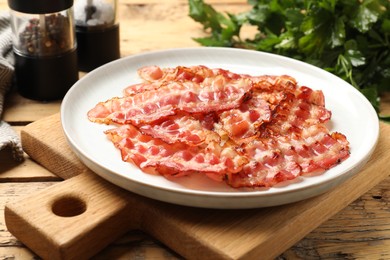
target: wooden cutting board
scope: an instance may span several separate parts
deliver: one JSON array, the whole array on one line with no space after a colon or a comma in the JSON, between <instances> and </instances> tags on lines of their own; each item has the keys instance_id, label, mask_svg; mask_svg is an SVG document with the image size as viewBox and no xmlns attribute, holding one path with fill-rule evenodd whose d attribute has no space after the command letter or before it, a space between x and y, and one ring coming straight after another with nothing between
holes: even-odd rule
<instances>
[{"instance_id":1,"label":"wooden cutting board","mask_svg":"<svg viewBox=\"0 0 390 260\"><path fill-rule=\"evenodd\" d=\"M296 203L269 208L238 210L218 210L194 208L174 205L149 199L124 190L105 181L89 170L82 164L69 148L62 132L59 113L50 117L35 122L25 127L21 134L24 148L30 157L65 180L44 190L8 204L5 209L5 218L7 227L12 234L37 254L45 259L83 259L93 256L120 236L132 229L139 229L151 235L186 258L197 259L270 259L275 258L333 215L348 205L388 176L388 163L390 159L390 125L380 123L381 133L378 145L371 159L361 172L334 189L322 195Z\"/></svg>"}]
</instances>

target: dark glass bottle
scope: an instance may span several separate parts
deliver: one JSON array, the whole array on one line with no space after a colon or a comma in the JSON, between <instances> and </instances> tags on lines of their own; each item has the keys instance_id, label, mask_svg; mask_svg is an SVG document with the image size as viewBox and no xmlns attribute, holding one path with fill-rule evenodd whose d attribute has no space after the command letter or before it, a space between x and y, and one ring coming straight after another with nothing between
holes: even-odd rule
<instances>
[{"instance_id":1,"label":"dark glass bottle","mask_svg":"<svg viewBox=\"0 0 390 260\"><path fill-rule=\"evenodd\" d=\"M32 1L18 0L8 0L8 4L11 10L11 23L13 34L13 48L15 59L15 77L17 89L21 95L31 99L46 101L61 99L69 89L78 79L77 49L73 16L73 0L36 0Z\"/></svg>"},{"instance_id":2,"label":"dark glass bottle","mask_svg":"<svg viewBox=\"0 0 390 260\"><path fill-rule=\"evenodd\" d=\"M79 66L79 70L88 72L106 63L114 60L120 58L120 37L119 24L117 21L117 0L76 0L74 6L75 14L76 32Z\"/></svg>"}]
</instances>

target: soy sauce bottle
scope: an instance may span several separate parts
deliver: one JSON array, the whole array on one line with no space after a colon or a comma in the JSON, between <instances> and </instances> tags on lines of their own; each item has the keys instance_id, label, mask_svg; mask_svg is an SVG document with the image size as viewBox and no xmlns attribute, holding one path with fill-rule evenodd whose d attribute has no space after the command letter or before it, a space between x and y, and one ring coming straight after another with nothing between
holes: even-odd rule
<instances>
[{"instance_id":1,"label":"soy sauce bottle","mask_svg":"<svg viewBox=\"0 0 390 260\"><path fill-rule=\"evenodd\" d=\"M114 60L120 58L120 37L119 24L117 20L117 0L76 0L74 5L76 29L77 46L78 52L79 70L88 72L104 64Z\"/></svg>"},{"instance_id":2,"label":"soy sauce bottle","mask_svg":"<svg viewBox=\"0 0 390 260\"><path fill-rule=\"evenodd\" d=\"M18 92L23 96L32 99L46 101L61 99L69 89L78 79L77 47L75 36L75 29L73 17L73 0L8 0L8 4L11 10L11 23L13 34L13 49L15 60L15 79Z\"/></svg>"}]
</instances>

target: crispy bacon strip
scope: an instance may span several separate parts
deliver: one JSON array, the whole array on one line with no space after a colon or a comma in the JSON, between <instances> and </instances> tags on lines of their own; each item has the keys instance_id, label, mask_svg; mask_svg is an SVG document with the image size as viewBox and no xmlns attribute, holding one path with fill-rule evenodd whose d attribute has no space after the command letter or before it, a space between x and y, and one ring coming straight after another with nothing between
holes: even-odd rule
<instances>
[{"instance_id":1,"label":"crispy bacon strip","mask_svg":"<svg viewBox=\"0 0 390 260\"><path fill-rule=\"evenodd\" d=\"M250 141L256 137L259 131L259 127L265 122L269 122L271 119L271 109L269 103L263 99L262 95L258 94L260 92L255 92L252 97L252 98L242 103L240 107L238 108L225 111L220 114L220 119L221 127L233 141L240 144L246 142Z\"/></svg>"},{"instance_id":2,"label":"crispy bacon strip","mask_svg":"<svg viewBox=\"0 0 390 260\"><path fill-rule=\"evenodd\" d=\"M320 106L325 106L325 99L322 91L312 89L305 86L298 86L297 81L293 77L286 75L277 76L273 75L261 75L263 76L250 77L254 85L254 90L260 92L263 96L270 104L275 105L279 104L279 102L283 100L283 95L290 94L294 95L297 98L306 100L309 103L314 104Z\"/></svg>"},{"instance_id":3,"label":"crispy bacon strip","mask_svg":"<svg viewBox=\"0 0 390 260\"><path fill-rule=\"evenodd\" d=\"M131 123L135 125L150 123L181 111L192 113L206 113L221 110L231 109L239 106L244 99L248 96L252 86L250 80L246 79L231 80L222 76L217 76L213 78L209 78L201 83L189 82L169 82L165 85L155 90L141 92L135 95L122 98L114 98L98 104L88 112L88 118L93 122L104 123L108 124L112 122L123 124Z\"/></svg>"},{"instance_id":4,"label":"crispy bacon strip","mask_svg":"<svg viewBox=\"0 0 390 260\"><path fill-rule=\"evenodd\" d=\"M87 113L90 121L109 124L114 123L123 125L105 132L107 136L121 152L123 161L132 162L147 173L151 169L164 176L181 176L196 172L200 172L217 181L224 181L232 187L271 187L283 181L296 179L299 175L320 173L335 166L349 157L349 143L342 133L330 133L324 124L331 119L331 112L325 108L325 98L321 91L298 85L295 79L287 75L276 76L272 75L254 76L233 73L227 70L208 68L204 66L161 68L157 66L148 66L137 70L143 83L131 85L124 90L125 97L112 99L98 104Z\"/></svg>"},{"instance_id":5,"label":"crispy bacon strip","mask_svg":"<svg viewBox=\"0 0 390 260\"><path fill-rule=\"evenodd\" d=\"M214 77L218 75L222 75L231 79L238 79L242 77L242 75L226 70L220 68L216 68L212 69L202 65L190 66L189 67L183 66L178 66L174 68L161 68L157 66L154 65L150 66L146 66L139 69L138 72L139 76L146 82L162 81L191 81L199 83L203 81L206 78Z\"/></svg>"},{"instance_id":6,"label":"crispy bacon strip","mask_svg":"<svg viewBox=\"0 0 390 260\"><path fill-rule=\"evenodd\" d=\"M279 148L275 140L267 139L260 140L256 139L246 147L245 151L251 159L251 160L244 168L241 172L235 175L231 175L227 174L228 177L226 181L229 185L236 188L243 187L270 187L282 181L291 180L297 178L301 173L301 169L293 157L285 155Z\"/></svg>"},{"instance_id":7,"label":"crispy bacon strip","mask_svg":"<svg viewBox=\"0 0 390 260\"><path fill-rule=\"evenodd\" d=\"M280 136L276 139L269 138L256 140L245 147L245 152L251 160L240 173L233 175L229 175L227 182L233 187L270 187L280 182L294 179L300 175L307 174L320 173L327 170L343 161L349 157L349 144L345 136L339 133L329 133L325 126L321 125L316 125L303 130L300 136L295 135L291 136Z\"/></svg>"},{"instance_id":8,"label":"crispy bacon strip","mask_svg":"<svg viewBox=\"0 0 390 260\"><path fill-rule=\"evenodd\" d=\"M121 152L123 161L132 162L142 169L146 170L151 167L163 174L178 175L183 175L194 172L210 172L224 174L228 172L232 173L240 171L248 161L246 157L238 153L234 147L229 146L221 147L218 143L212 142L205 146L190 146L180 142L169 144L163 141L141 133L137 128L131 125L124 125L117 128L111 129L105 132L107 136Z\"/></svg>"},{"instance_id":9,"label":"crispy bacon strip","mask_svg":"<svg viewBox=\"0 0 390 260\"><path fill-rule=\"evenodd\" d=\"M157 66L146 66L139 69L138 72L139 76L146 82L164 81L193 81L199 83L203 81L207 77L211 77L215 75L210 69L204 66L194 66L192 67L178 66L174 68L165 68L163 69Z\"/></svg>"},{"instance_id":10,"label":"crispy bacon strip","mask_svg":"<svg viewBox=\"0 0 390 260\"><path fill-rule=\"evenodd\" d=\"M223 112L220 116L221 129L233 140L238 143L243 143L248 142L256 138L259 133L259 128L262 124L270 121L272 114L275 110L278 117L274 119L272 124L276 124L275 131L279 131L279 127L285 131L289 131L293 127L302 127L304 122L312 124L329 120L330 116L330 112L324 108L324 97L322 91L315 91L306 87L298 87L297 82L292 77L283 75L277 76L263 75L265 76L253 77L254 87L252 98L242 103L239 108Z\"/></svg>"},{"instance_id":11,"label":"crispy bacon strip","mask_svg":"<svg viewBox=\"0 0 390 260\"><path fill-rule=\"evenodd\" d=\"M207 78L211 78L220 75L226 78L238 80L237 79L241 78L241 75L225 70L219 68L213 69L201 65L188 67L183 66L179 66L174 68L165 68L163 69L158 66L152 65L154 66L146 66L139 69L138 72L139 76L145 81L142 83L131 85L124 89L124 95L129 96L134 95L141 92L146 91L157 89L161 87L165 82L174 81L178 82L191 81L197 83L201 83Z\"/></svg>"},{"instance_id":12,"label":"crispy bacon strip","mask_svg":"<svg viewBox=\"0 0 390 260\"><path fill-rule=\"evenodd\" d=\"M303 129L300 140L298 138L298 144L296 144L297 140L296 138L289 140L294 146L296 151L300 156L300 160L298 160L302 168L303 174L320 172L327 170L343 161L349 157L349 143L344 135L338 132L330 133L326 127L322 124L320 125L314 125L307 128Z\"/></svg>"},{"instance_id":13,"label":"crispy bacon strip","mask_svg":"<svg viewBox=\"0 0 390 260\"><path fill-rule=\"evenodd\" d=\"M293 93L297 88L298 87L297 82L293 77L286 75L262 75L260 76L249 76L252 81L254 84L254 88L263 91L279 91Z\"/></svg>"},{"instance_id":14,"label":"crispy bacon strip","mask_svg":"<svg viewBox=\"0 0 390 260\"><path fill-rule=\"evenodd\" d=\"M184 142L189 145L199 145L203 143L215 142L219 143L221 138L218 134L211 130L209 124L203 115L198 115L196 119L194 116L188 115L183 115L179 114L179 115L170 116L162 122L154 124L149 124L140 126L139 128L142 133L150 135L155 138L158 138L168 143Z\"/></svg>"},{"instance_id":15,"label":"crispy bacon strip","mask_svg":"<svg viewBox=\"0 0 390 260\"><path fill-rule=\"evenodd\" d=\"M138 93L142 93L141 92L154 90L159 88L163 85L164 81L160 82L156 81L157 82L144 82L136 84L131 85L124 89L123 91L123 95L126 96L132 96Z\"/></svg>"},{"instance_id":16,"label":"crispy bacon strip","mask_svg":"<svg viewBox=\"0 0 390 260\"><path fill-rule=\"evenodd\" d=\"M290 94L286 96L285 100L280 103L275 110L272 120L268 123L264 125L264 128L261 133L261 137L275 138L279 138L280 135L288 135L292 133L299 133L305 128L309 126L315 125L319 125L326 122L330 120L331 116L331 112L323 106L319 106L311 103L306 99L298 98Z\"/></svg>"},{"instance_id":17,"label":"crispy bacon strip","mask_svg":"<svg viewBox=\"0 0 390 260\"><path fill-rule=\"evenodd\" d=\"M344 135L337 133L330 133L324 124L330 119L331 113L324 106L324 99L321 91L313 91L305 87L301 87L286 93L285 97L275 109L273 117L271 121L262 125L262 128L258 138L245 146L245 152L251 160L238 175L228 175L228 184L234 187L270 187L280 182L294 179L298 176L303 174L316 173L322 172L336 165L349 157L349 144Z\"/></svg>"}]
</instances>

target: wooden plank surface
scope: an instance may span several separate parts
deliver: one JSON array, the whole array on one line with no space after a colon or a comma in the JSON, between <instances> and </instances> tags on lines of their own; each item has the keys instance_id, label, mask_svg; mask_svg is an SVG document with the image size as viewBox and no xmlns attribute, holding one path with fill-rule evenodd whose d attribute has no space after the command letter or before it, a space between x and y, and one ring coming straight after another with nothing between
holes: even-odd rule
<instances>
[{"instance_id":1,"label":"wooden plank surface","mask_svg":"<svg viewBox=\"0 0 390 260\"><path fill-rule=\"evenodd\" d=\"M0 183L0 259L4 260L7 259L23 260L28 259L39 259L39 257L26 247L11 234L6 229L4 217L4 208L5 204L13 200L36 193L57 183L48 181L46 182L14 182ZM170 250L160 243L146 234L137 230L135 230L126 234L112 243L109 247L105 248L100 254L91 259L97 260L116 259L179 259L179 255Z\"/></svg>"},{"instance_id":2,"label":"wooden plank surface","mask_svg":"<svg viewBox=\"0 0 390 260\"><path fill-rule=\"evenodd\" d=\"M26 154L24 155L25 159L22 163L13 160L12 153L8 147L0 151L0 183L7 182L21 182L28 181L26 182L39 181L57 181L61 179L54 174L35 162ZM14 126L13 128L18 134L25 127L23 126Z\"/></svg>"},{"instance_id":3,"label":"wooden plank surface","mask_svg":"<svg viewBox=\"0 0 390 260\"><path fill-rule=\"evenodd\" d=\"M320 226L292 247L280 255L279 259L390 259L390 222L389 224L390 214L388 203L390 196L388 189L390 182L390 178L388 178ZM115 241L93 258L97 260L114 259L180 259L180 256L159 242L143 232L137 230L128 232L123 236ZM0 183L0 259L38 259L36 255L23 245L6 230L3 211L5 203L13 199L17 199L28 194L34 194L45 188L49 187L56 183Z\"/></svg>"},{"instance_id":4,"label":"wooden plank surface","mask_svg":"<svg viewBox=\"0 0 390 260\"><path fill-rule=\"evenodd\" d=\"M95 245L96 240L104 242L109 238L114 239L128 228L135 227L127 225L138 223L135 228L141 229L156 238L187 258L193 256L198 259L210 258L243 259L251 259L261 254L264 259L271 259L279 255L323 222L359 197L387 176L386 168L389 155L385 151L390 148L390 139L385 138L390 131L390 125L381 124L381 134L379 144L372 158L363 171L338 187L324 194L308 200L282 206L256 210L225 211L219 210L196 209L171 205L154 201L128 193L121 193L121 189L111 186L106 188L105 182L87 170L66 145L62 130L53 131L44 136L40 134L50 128L61 129L59 115L54 115L28 125L22 132L22 139L25 150L30 156L55 173L68 180L40 193L7 205L8 228L20 239L40 254L59 259L58 251L72 259L75 253L88 257L103 244ZM43 206L60 198L63 193L81 200L94 215L94 227L87 211L75 219L69 218L61 221ZM90 248L85 251L77 245L81 243L89 244ZM109 207L101 208L103 201L108 203ZM107 218L116 220L111 224L106 221ZM103 231L110 230L110 237ZM64 233L63 225L69 227ZM93 201L101 201L95 205ZM110 192L104 195L108 188ZM104 196L104 201L99 197ZM118 230L118 225L123 228ZM371 181L365 181L369 177Z\"/></svg>"}]
</instances>

